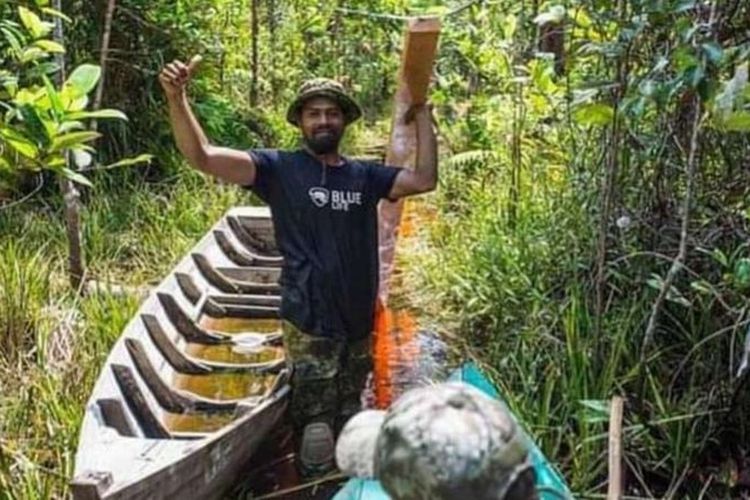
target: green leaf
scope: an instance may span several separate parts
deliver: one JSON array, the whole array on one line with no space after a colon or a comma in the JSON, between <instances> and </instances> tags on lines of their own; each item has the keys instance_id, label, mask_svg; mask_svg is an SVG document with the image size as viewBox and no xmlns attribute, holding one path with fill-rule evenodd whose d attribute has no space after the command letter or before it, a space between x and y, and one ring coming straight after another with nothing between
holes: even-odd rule
<instances>
[{"instance_id":1,"label":"green leaf","mask_svg":"<svg viewBox=\"0 0 750 500\"><path fill-rule=\"evenodd\" d=\"M688 68L683 74L684 80L689 86L693 88L697 88L703 81L705 77L705 69L700 65Z\"/></svg>"},{"instance_id":2,"label":"green leaf","mask_svg":"<svg viewBox=\"0 0 750 500\"><path fill-rule=\"evenodd\" d=\"M81 131L79 132L75 132L67 133L61 136L54 138L50 151L53 152L60 151L66 149L77 148L85 143L96 139L102 135L97 132L89 131Z\"/></svg>"},{"instance_id":3,"label":"green leaf","mask_svg":"<svg viewBox=\"0 0 750 500\"><path fill-rule=\"evenodd\" d=\"M74 120L97 119L101 118L106 119L118 119L127 121L128 119L124 113L118 110L112 109L101 109L103 110L77 112L71 113L65 117L68 119Z\"/></svg>"},{"instance_id":4,"label":"green leaf","mask_svg":"<svg viewBox=\"0 0 750 500\"><path fill-rule=\"evenodd\" d=\"M6 40L14 51L17 53L20 53L23 47L23 34L17 30L13 28L9 27L1 27L0 30L4 35Z\"/></svg>"},{"instance_id":5,"label":"green leaf","mask_svg":"<svg viewBox=\"0 0 750 500\"><path fill-rule=\"evenodd\" d=\"M714 42L703 43L701 47L708 60L717 65L722 61L724 53L722 47L718 43Z\"/></svg>"},{"instance_id":6,"label":"green leaf","mask_svg":"<svg viewBox=\"0 0 750 500\"><path fill-rule=\"evenodd\" d=\"M608 402L604 400L579 400L579 403L584 407L583 418L584 422L592 424L605 422L609 420L610 410Z\"/></svg>"},{"instance_id":7,"label":"green leaf","mask_svg":"<svg viewBox=\"0 0 750 500\"><path fill-rule=\"evenodd\" d=\"M33 45L49 53L65 53L65 48L60 44L51 40L41 39L43 40L37 40Z\"/></svg>"},{"instance_id":8,"label":"green leaf","mask_svg":"<svg viewBox=\"0 0 750 500\"><path fill-rule=\"evenodd\" d=\"M65 111L70 112L77 112L82 111L88 106L89 100L88 96L85 95L81 96L74 96L68 91L70 87L66 87L60 94L61 100L62 100Z\"/></svg>"},{"instance_id":9,"label":"green leaf","mask_svg":"<svg viewBox=\"0 0 750 500\"><path fill-rule=\"evenodd\" d=\"M101 76L101 69L99 66L88 64L83 64L74 70L66 82L65 85L70 87L76 97L86 96L94 89Z\"/></svg>"},{"instance_id":10,"label":"green leaf","mask_svg":"<svg viewBox=\"0 0 750 500\"><path fill-rule=\"evenodd\" d=\"M57 155L50 160L48 159L46 163L47 167L52 169L56 169L60 167L64 166L68 163L67 162L64 156L60 155Z\"/></svg>"},{"instance_id":11,"label":"green leaf","mask_svg":"<svg viewBox=\"0 0 750 500\"><path fill-rule=\"evenodd\" d=\"M693 281L690 285L692 289L702 294L709 295L713 295L713 289L711 285L707 281L703 280L699 280L697 281Z\"/></svg>"},{"instance_id":12,"label":"green leaf","mask_svg":"<svg viewBox=\"0 0 750 500\"><path fill-rule=\"evenodd\" d=\"M89 187L93 187L93 184L83 175L68 168L64 167L59 170L63 176L72 181Z\"/></svg>"},{"instance_id":13,"label":"green leaf","mask_svg":"<svg viewBox=\"0 0 750 500\"><path fill-rule=\"evenodd\" d=\"M614 117L614 109L609 105L602 103L589 103L581 106L576 109L573 114L573 117L576 122L582 125L602 126L611 123Z\"/></svg>"},{"instance_id":14,"label":"green leaf","mask_svg":"<svg viewBox=\"0 0 750 500\"><path fill-rule=\"evenodd\" d=\"M673 10L674 13L681 13L690 10L694 9L696 6L696 0L682 0Z\"/></svg>"},{"instance_id":15,"label":"green leaf","mask_svg":"<svg viewBox=\"0 0 750 500\"><path fill-rule=\"evenodd\" d=\"M44 146L48 146L50 142L50 137L48 133L48 128L44 123L37 110L34 106L27 104L21 107L20 111L23 118L26 129L31 135L35 142Z\"/></svg>"},{"instance_id":16,"label":"green leaf","mask_svg":"<svg viewBox=\"0 0 750 500\"><path fill-rule=\"evenodd\" d=\"M102 168L106 169L125 166L129 166L137 164L146 163L150 163L155 156L148 154L143 154L136 157L132 158L123 159L116 162L108 165Z\"/></svg>"},{"instance_id":17,"label":"green leaf","mask_svg":"<svg viewBox=\"0 0 750 500\"><path fill-rule=\"evenodd\" d=\"M730 114L722 121L723 128L729 131L742 132L746 132L750 131L750 112L746 111L738 111Z\"/></svg>"},{"instance_id":18,"label":"green leaf","mask_svg":"<svg viewBox=\"0 0 750 500\"><path fill-rule=\"evenodd\" d=\"M72 19L63 13L55 9L47 7L43 7L41 11L51 16L60 18L64 20L69 23L72 23Z\"/></svg>"},{"instance_id":19,"label":"green leaf","mask_svg":"<svg viewBox=\"0 0 750 500\"><path fill-rule=\"evenodd\" d=\"M40 38L47 35L51 30L49 23L46 23L41 20L37 14L22 6L19 6L18 10L21 21L25 28L27 29L34 39Z\"/></svg>"},{"instance_id":20,"label":"green leaf","mask_svg":"<svg viewBox=\"0 0 750 500\"><path fill-rule=\"evenodd\" d=\"M11 99L15 99L15 97L18 91L18 80L15 78L9 78L2 82L3 87L8 94Z\"/></svg>"},{"instance_id":21,"label":"green leaf","mask_svg":"<svg viewBox=\"0 0 750 500\"><path fill-rule=\"evenodd\" d=\"M697 66L698 61L691 49L685 46L681 46L676 49L672 55L672 62L675 68L679 72L683 72L690 68Z\"/></svg>"},{"instance_id":22,"label":"green leaf","mask_svg":"<svg viewBox=\"0 0 750 500\"><path fill-rule=\"evenodd\" d=\"M744 289L750 286L750 259L746 258L742 258L737 261L735 265L734 272L736 282L741 289Z\"/></svg>"},{"instance_id":23,"label":"green leaf","mask_svg":"<svg viewBox=\"0 0 750 500\"><path fill-rule=\"evenodd\" d=\"M21 54L20 61L26 63L36 61L44 58L49 56L49 54L43 50L37 47L32 46L24 49Z\"/></svg>"},{"instance_id":24,"label":"green leaf","mask_svg":"<svg viewBox=\"0 0 750 500\"><path fill-rule=\"evenodd\" d=\"M43 75L42 77L49 100L53 111L58 119L62 116L65 110L59 94L52 83L46 75Z\"/></svg>"},{"instance_id":25,"label":"green leaf","mask_svg":"<svg viewBox=\"0 0 750 500\"><path fill-rule=\"evenodd\" d=\"M65 121L60 124L57 131L58 135L76 130L85 130L85 123L78 121Z\"/></svg>"},{"instance_id":26,"label":"green leaf","mask_svg":"<svg viewBox=\"0 0 750 500\"><path fill-rule=\"evenodd\" d=\"M5 142L13 148L18 153L27 158L34 160L38 157L39 153L38 147L31 141L20 133L8 128L0 128L0 136L2 136Z\"/></svg>"}]
</instances>

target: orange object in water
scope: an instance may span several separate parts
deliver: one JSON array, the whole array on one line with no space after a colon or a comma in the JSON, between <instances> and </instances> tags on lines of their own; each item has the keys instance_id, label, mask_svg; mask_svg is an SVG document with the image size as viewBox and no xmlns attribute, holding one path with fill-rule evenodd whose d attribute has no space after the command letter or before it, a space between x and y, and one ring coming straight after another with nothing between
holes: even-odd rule
<instances>
[{"instance_id":1,"label":"orange object in water","mask_svg":"<svg viewBox=\"0 0 750 500\"><path fill-rule=\"evenodd\" d=\"M404 384L408 383L408 371L415 363L419 355L419 345L416 341L417 324L412 315L406 310L394 311L386 308L379 299L376 308L374 348L374 390L376 408L385 409L400 395Z\"/></svg>"}]
</instances>

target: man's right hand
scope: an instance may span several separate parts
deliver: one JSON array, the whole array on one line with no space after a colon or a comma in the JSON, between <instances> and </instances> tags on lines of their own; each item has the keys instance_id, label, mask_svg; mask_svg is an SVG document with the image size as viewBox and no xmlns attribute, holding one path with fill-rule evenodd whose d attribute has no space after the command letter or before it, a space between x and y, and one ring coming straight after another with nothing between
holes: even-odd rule
<instances>
[{"instance_id":1,"label":"man's right hand","mask_svg":"<svg viewBox=\"0 0 750 500\"><path fill-rule=\"evenodd\" d=\"M187 65L178 60L175 60L165 66L159 75L159 80L168 99L179 97L184 95L187 85L194 75L201 60L201 56L195 55Z\"/></svg>"}]
</instances>

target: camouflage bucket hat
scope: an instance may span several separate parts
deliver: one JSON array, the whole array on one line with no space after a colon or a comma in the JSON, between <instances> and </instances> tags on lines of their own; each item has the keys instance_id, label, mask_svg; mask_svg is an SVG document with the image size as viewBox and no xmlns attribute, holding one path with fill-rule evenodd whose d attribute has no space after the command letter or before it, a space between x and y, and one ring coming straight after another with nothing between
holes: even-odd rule
<instances>
[{"instance_id":1,"label":"camouflage bucket hat","mask_svg":"<svg viewBox=\"0 0 750 500\"><path fill-rule=\"evenodd\" d=\"M388 412L368 410L355 416L344 427L336 447L336 458L342 472L359 477L375 477L394 500L446 500L460 498L479 500L537 499L534 473L522 433L504 406L467 384L452 382L410 390L397 400Z\"/></svg>"},{"instance_id":2,"label":"camouflage bucket hat","mask_svg":"<svg viewBox=\"0 0 750 500\"><path fill-rule=\"evenodd\" d=\"M338 82L334 80L325 78L318 78L306 81L299 87L296 98L290 105L287 111L287 121L295 126L299 125L298 120L299 114L305 102L310 99L316 97L326 97L331 99L337 103L341 108L345 118L346 123L349 124L361 117L362 111L358 103L350 96L346 92L343 86Z\"/></svg>"}]
</instances>

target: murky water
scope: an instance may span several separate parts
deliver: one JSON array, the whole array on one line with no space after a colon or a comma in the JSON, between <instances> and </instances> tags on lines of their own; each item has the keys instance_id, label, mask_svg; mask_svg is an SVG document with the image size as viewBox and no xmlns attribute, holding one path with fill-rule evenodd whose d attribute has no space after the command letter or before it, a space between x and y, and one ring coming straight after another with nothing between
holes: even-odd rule
<instances>
[{"instance_id":1,"label":"murky water","mask_svg":"<svg viewBox=\"0 0 750 500\"><path fill-rule=\"evenodd\" d=\"M225 363L242 364L247 364L264 363L284 358L284 350L280 347L263 347L253 352L247 352L234 345L216 345L208 346L196 344L187 344L186 348L186 352L195 358L202 360Z\"/></svg>"},{"instance_id":2,"label":"murky water","mask_svg":"<svg viewBox=\"0 0 750 500\"><path fill-rule=\"evenodd\" d=\"M272 385L275 378L274 374L258 374L250 372L216 374L206 375L176 375L173 381L175 387L186 390L203 397L220 400L230 400L263 395Z\"/></svg>"},{"instance_id":3,"label":"murky water","mask_svg":"<svg viewBox=\"0 0 750 500\"><path fill-rule=\"evenodd\" d=\"M224 318L213 318L205 315L200 322L203 327L207 329L230 334L251 332L268 334L280 332L281 328L281 321L277 319L263 319L241 318L230 317Z\"/></svg>"},{"instance_id":4,"label":"murky water","mask_svg":"<svg viewBox=\"0 0 750 500\"><path fill-rule=\"evenodd\" d=\"M229 423L235 418L232 412L221 413L209 414L204 413L200 414L167 414L165 418L165 424L168 429L173 432L212 432L220 429Z\"/></svg>"},{"instance_id":5,"label":"murky water","mask_svg":"<svg viewBox=\"0 0 750 500\"><path fill-rule=\"evenodd\" d=\"M219 400L232 400L264 395L272 386L277 376L271 374L261 374L247 371L236 373L219 373L207 375L193 375L175 374L172 383L173 387L188 391L199 396ZM186 352L195 358L217 362L237 364L263 363L283 359L284 353L280 346L264 346L250 350L234 345L213 345L187 344ZM228 334L255 333L267 335L280 331L280 320L237 318L213 318L205 316L200 322L200 326L207 329ZM218 430L233 420L234 416L230 411L225 413L205 413L181 415L177 414L167 414L164 420L167 427L174 432L210 432Z\"/></svg>"}]
</instances>

